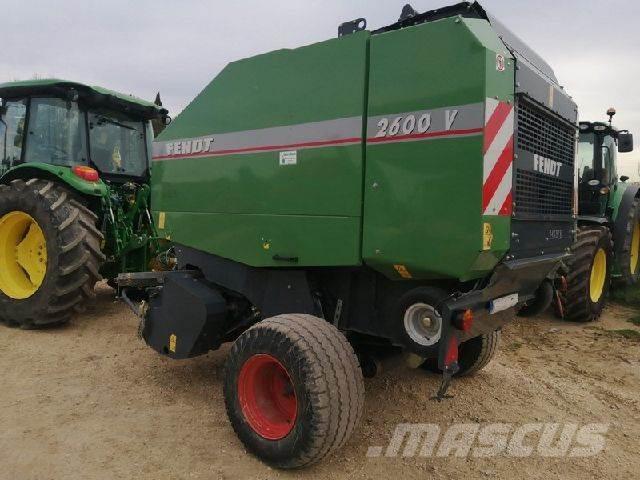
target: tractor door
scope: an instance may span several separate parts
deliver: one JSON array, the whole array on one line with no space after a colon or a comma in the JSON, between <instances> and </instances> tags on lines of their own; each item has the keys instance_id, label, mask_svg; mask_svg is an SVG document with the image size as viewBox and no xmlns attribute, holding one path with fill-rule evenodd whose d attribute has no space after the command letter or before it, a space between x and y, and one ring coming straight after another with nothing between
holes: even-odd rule
<instances>
[{"instance_id":1,"label":"tractor door","mask_svg":"<svg viewBox=\"0 0 640 480\"><path fill-rule=\"evenodd\" d=\"M18 100L16 101L3 101L0 111L0 176L4 175L8 170L20 162L22 157L22 149L26 115L26 100Z\"/></svg>"},{"instance_id":2,"label":"tractor door","mask_svg":"<svg viewBox=\"0 0 640 480\"><path fill-rule=\"evenodd\" d=\"M615 145L610 137L611 142L606 142L603 136L592 132L587 133L581 133L578 147L579 215L600 216L605 216L609 196L608 192L616 174L615 169Z\"/></svg>"}]
</instances>

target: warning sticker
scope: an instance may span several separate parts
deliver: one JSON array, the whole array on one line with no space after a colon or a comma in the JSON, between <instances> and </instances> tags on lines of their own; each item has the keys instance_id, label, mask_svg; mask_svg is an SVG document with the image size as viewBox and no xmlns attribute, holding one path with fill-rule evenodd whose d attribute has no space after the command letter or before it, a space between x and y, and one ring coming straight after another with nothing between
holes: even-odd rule
<instances>
[{"instance_id":1,"label":"warning sticker","mask_svg":"<svg viewBox=\"0 0 640 480\"><path fill-rule=\"evenodd\" d=\"M284 151L279 153L279 162L280 166L296 165L297 163L297 151Z\"/></svg>"},{"instance_id":2,"label":"warning sticker","mask_svg":"<svg viewBox=\"0 0 640 480\"><path fill-rule=\"evenodd\" d=\"M484 223L483 228L483 250L490 250L492 245L493 239L492 225L489 223Z\"/></svg>"},{"instance_id":3,"label":"warning sticker","mask_svg":"<svg viewBox=\"0 0 640 480\"><path fill-rule=\"evenodd\" d=\"M399 265L394 265L395 269L402 278L409 279L413 278L411 274L408 270L405 265L397 264Z\"/></svg>"}]
</instances>

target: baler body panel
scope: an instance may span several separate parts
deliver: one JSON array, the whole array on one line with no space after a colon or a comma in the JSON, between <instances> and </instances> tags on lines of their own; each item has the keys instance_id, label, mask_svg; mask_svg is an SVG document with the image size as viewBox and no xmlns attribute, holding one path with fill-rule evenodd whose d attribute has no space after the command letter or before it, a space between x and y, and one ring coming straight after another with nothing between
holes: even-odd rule
<instances>
[{"instance_id":1,"label":"baler body panel","mask_svg":"<svg viewBox=\"0 0 640 480\"><path fill-rule=\"evenodd\" d=\"M364 261L391 278L477 278L490 272L509 248L510 214L498 211L483 216L483 154L486 114L490 101L514 102L514 69L510 56L486 20L448 18L436 21L372 36L370 50L370 77L367 138L363 253ZM504 58L503 71L497 71L496 63L497 54ZM391 125L400 122L398 133ZM429 115L420 129L419 121ZM410 130L413 122L414 117L419 124Z\"/></svg>"},{"instance_id":2,"label":"baler body panel","mask_svg":"<svg viewBox=\"0 0 640 480\"><path fill-rule=\"evenodd\" d=\"M563 251L569 240L572 216L518 216L514 226L514 205L518 195L539 211L556 194L555 185L541 177L538 184L516 184L522 162L513 152L525 152L518 143L520 104L527 100L525 92L517 92L516 58L486 18L465 7L462 13L400 28L392 26L373 33L363 32L292 50L281 50L229 64L154 143L153 190L152 202L160 232L177 243L254 267L334 267L367 265L393 280L457 279L463 281L487 277L506 256L522 259ZM543 133L543 141L552 142L553 138Z\"/></svg>"},{"instance_id":3,"label":"baler body panel","mask_svg":"<svg viewBox=\"0 0 640 480\"><path fill-rule=\"evenodd\" d=\"M336 39L293 50L281 50L230 64L196 98L159 138L154 147L153 203L159 225L173 241L253 266L291 266L290 258L299 266L360 265L363 158L362 134L366 86L368 31L343 39Z\"/></svg>"}]
</instances>

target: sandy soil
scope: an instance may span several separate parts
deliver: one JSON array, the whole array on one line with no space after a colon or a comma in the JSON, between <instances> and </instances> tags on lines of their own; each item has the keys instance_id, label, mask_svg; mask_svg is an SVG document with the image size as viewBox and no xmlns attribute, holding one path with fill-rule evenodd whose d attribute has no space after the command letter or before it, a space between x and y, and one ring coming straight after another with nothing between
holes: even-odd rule
<instances>
[{"instance_id":1,"label":"sandy soil","mask_svg":"<svg viewBox=\"0 0 640 480\"><path fill-rule=\"evenodd\" d=\"M193 360L177 362L159 357L136 337L137 321L125 307L113 300L113 291L101 286L97 303L88 313L65 328L51 331L23 331L0 326L0 359L2 382L0 389L0 478L10 480L49 479L214 479L318 478L336 480L346 478L538 478L543 479L636 478L640 467L640 341L624 338L612 330L639 328L626 321L639 313L621 306L610 306L601 321L593 325L566 324L550 318L516 322L505 329L501 352L493 363L477 376L456 381L451 390L456 397L440 404L429 399L438 386L439 377L416 370L395 369L366 382L367 400L362 424L344 449L322 463L302 472L281 472L270 469L246 453L227 422L222 397L222 371L226 349ZM610 423L603 452L587 459L500 456L491 458L367 458L368 446L387 446L396 424L406 422L435 423L445 428L455 422L502 422L518 424L533 422L586 423Z\"/></svg>"}]
</instances>

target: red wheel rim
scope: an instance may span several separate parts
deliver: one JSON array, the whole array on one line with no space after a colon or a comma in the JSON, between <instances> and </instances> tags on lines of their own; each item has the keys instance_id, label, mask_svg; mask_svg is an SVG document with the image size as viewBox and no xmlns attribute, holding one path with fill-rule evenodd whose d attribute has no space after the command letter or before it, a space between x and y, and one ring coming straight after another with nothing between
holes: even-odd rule
<instances>
[{"instance_id":1,"label":"red wheel rim","mask_svg":"<svg viewBox=\"0 0 640 480\"><path fill-rule=\"evenodd\" d=\"M249 358L243 365L238 378L238 395L241 408L246 420L254 431L262 437L269 440L279 440L287 436L294 427L297 415L297 400L294 387L289 374L283 365L273 356L266 354L256 354Z\"/></svg>"}]
</instances>

